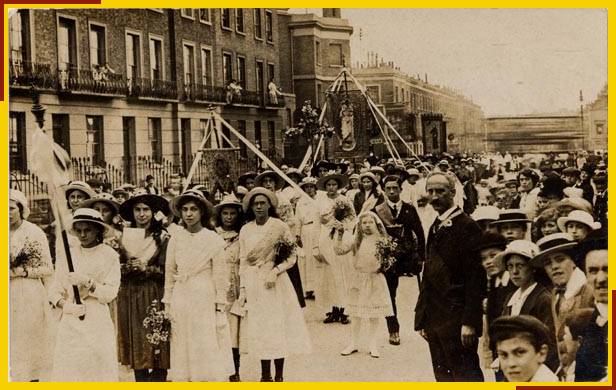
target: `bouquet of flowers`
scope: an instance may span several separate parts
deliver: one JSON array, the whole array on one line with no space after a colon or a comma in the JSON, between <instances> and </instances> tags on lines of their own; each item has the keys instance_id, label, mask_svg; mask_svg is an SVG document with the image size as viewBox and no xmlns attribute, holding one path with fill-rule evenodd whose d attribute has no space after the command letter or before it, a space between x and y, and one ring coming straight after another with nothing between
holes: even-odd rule
<instances>
[{"instance_id":1,"label":"bouquet of flowers","mask_svg":"<svg viewBox=\"0 0 616 390\"><path fill-rule=\"evenodd\" d=\"M343 198L338 198L335 202L333 206L333 215L336 221L342 222L342 221L353 216L354 211L350 203L346 202ZM333 240L336 229L337 228L333 227L329 236ZM340 237L342 237L343 232L339 232Z\"/></svg>"},{"instance_id":2,"label":"bouquet of flowers","mask_svg":"<svg viewBox=\"0 0 616 390\"><path fill-rule=\"evenodd\" d=\"M284 133L285 138L292 138L304 134L308 138L313 137L317 139L322 135L329 137L333 136L334 132L334 127L329 125L324 119L321 123L319 121L320 115L319 111L313 107L310 100L305 100L299 113L299 120L296 127L287 128Z\"/></svg>"},{"instance_id":3,"label":"bouquet of flowers","mask_svg":"<svg viewBox=\"0 0 616 390\"><path fill-rule=\"evenodd\" d=\"M168 315L164 310L160 310L158 301L154 299L148 308L146 317L143 321L143 325L147 332L146 337L147 340L152 346L157 347L162 343L168 342L171 328L171 321ZM155 347L155 354L160 353L160 349Z\"/></svg>"},{"instance_id":4,"label":"bouquet of flowers","mask_svg":"<svg viewBox=\"0 0 616 390\"><path fill-rule=\"evenodd\" d=\"M278 265L285 261L292 255L295 250L297 245L296 242L290 240L285 237L286 236L282 236L275 242L274 247L275 254L274 259L274 264Z\"/></svg>"},{"instance_id":5,"label":"bouquet of flowers","mask_svg":"<svg viewBox=\"0 0 616 390\"><path fill-rule=\"evenodd\" d=\"M383 273L387 271L393 267L397 261L396 256L398 249L398 245L392 238L388 237L388 238L377 241L376 246L376 256L378 260L380 265L379 272Z\"/></svg>"},{"instance_id":6,"label":"bouquet of flowers","mask_svg":"<svg viewBox=\"0 0 616 390\"><path fill-rule=\"evenodd\" d=\"M24 268L35 268L42 265L42 250L41 243L37 241L32 241L26 238L23 246L17 255L10 257L10 267L13 268L21 267Z\"/></svg>"}]
</instances>

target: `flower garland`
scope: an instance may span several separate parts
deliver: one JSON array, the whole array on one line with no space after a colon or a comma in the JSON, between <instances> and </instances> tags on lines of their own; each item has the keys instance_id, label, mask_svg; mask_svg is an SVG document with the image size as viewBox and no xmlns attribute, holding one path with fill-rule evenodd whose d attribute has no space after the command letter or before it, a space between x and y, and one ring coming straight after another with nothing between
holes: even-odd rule
<instances>
[{"instance_id":1,"label":"flower garland","mask_svg":"<svg viewBox=\"0 0 616 390\"><path fill-rule=\"evenodd\" d=\"M379 262L379 272L384 273L386 272L394 266L397 260L396 255L398 252L398 244L390 237L378 240L376 244L376 256Z\"/></svg>"},{"instance_id":2,"label":"flower garland","mask_svg":"<svg viewBox=\"0 0 616 390\"><path fill-rule=\"evenodd\" d=\"M154 299L148 308L146 317L143 321L143 325L147 332L146 337L148 343L157 348L161 343L165 343L169 341L171 326L171 321L167 313L163 310L159 310L159 301ZM159 354L161 349L155 348L155 354Z\"/></svg>"}]
</instances>

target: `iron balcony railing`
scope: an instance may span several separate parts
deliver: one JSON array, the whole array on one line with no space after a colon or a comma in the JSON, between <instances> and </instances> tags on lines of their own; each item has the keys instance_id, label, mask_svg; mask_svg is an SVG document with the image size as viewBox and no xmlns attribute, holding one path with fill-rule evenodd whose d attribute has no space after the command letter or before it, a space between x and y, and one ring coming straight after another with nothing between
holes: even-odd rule
<instances>
[{"instance_id":1,"label":"iron balcony railing","mask_svg":"<svg viewBox=\"0 0 616 390\"><path fill-rule=\"evenodd\" d=\"M9 69L9 85L19 87L19 86L28 87L34 86L34 87L42 89L51 89L55 88L56 82L56 77L49 64L41 63L37 63L26 61L16 60L11 62Z\"/></svg>"},{"instance_id":2,"label":"iron balcony railing","mask_svg":"<svg viewBox=\"0 0 616 390\"><path fill-rule=\"evenodd\" d=\"M125 95L127 88L124 76L108 70L86 69L79 69L75 67L70 67L66 70L58 69L58 78L59 82L58 86L61 91L87 93L106 95Z\"/></svg>"},{"instance_id":3,"label":"iron balcony railing","mask_svg":"<svg viewBox=\"0 0 616 390\"><path fill-rule=\"evenodd\" d=\"M146 78L136 78L127 80L127 95L133 97L138 97L155 99L178 100L178 95L177 84L175 81L159 80L154 80Z\"/></svg>"}]
</instances>

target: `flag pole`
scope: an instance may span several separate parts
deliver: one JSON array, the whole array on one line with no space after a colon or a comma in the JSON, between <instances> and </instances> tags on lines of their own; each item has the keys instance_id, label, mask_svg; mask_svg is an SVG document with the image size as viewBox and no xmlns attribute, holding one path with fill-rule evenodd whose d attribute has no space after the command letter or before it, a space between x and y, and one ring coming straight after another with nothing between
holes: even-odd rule
<instances>
[{"instance_id":1,"label":"flag pole","mask_svg":"<svg viewBox=\"0 0 616 390\"><path fill-rule=\"evenodd\" d=\"M55 209L53 213L58 218L66 261L69 272L74 272L74 265L72 259L64 218L58 202L58 183L50 178L54 176L49 174L52 172L46 172L39 176L42 180L47 182L51 201L50 201L52 209ZM47 141L52 150L47 152L56 161L49 161L54 165L45 168L52 171L58 168L63 169L67 169L71 167L65 159L66 165L59 167L58 164L63 162L53 149L59 146L53 144L53 143L43 128L45 109L40 103L39 98L39 93L32 87L32 94L33 104L31 112L34 116L39 130L43 134L38 134L39 137L48 137ZM76 304L82 304L78 287L75 285L72 286ZM81 320L85 320L85 314L78 317ZM35 140L34 145L42 143Z\"/></svg>"}]
</instances>

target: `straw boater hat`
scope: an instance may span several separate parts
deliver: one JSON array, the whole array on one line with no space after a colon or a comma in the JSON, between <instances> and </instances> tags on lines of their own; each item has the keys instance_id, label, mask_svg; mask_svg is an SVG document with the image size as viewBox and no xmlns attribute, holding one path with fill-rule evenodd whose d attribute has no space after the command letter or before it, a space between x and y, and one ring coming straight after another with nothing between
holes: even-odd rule
<instances>
[{"instance_id":1,"label":"straw boater hat","mask_svg":"<svg viewBox=\"0 0 616 390\"><path fill-rule=\"evenodd\" d=\"M348 184L348 177L345 175L331 172L321 177L317 182L317 188L324 191L326 183L331 180L335 180L338 184L338 188L340 189L347 186Z\"/></svg>"},{"instance_id":2,"label":"straw boater hat","mask_svg":"<svg viewBox=\"0 0 616 390\"><path fill-rule=\"evenodd\" d=\"M494 206L481 206L476 208L474 212L469 216L475 221L495 221L499 219L500 213L500 209Z\"/></svg>"},{"instance_id":3,"label":"straw boater hat","mask_svg":"<svg viewBox=\"0 0 616 390\"><path fill-rule=\"evenodd\" d=\"M219 214L224 207L235 207L239 209L240 210L242 210L242 205L238 198L233 194L229 194L229 195L224 196L220 203L215 206L214 208L216 213Z\"/></svg>"},{"instance_id":4,"label":"straw boater hat","mask_svg":"<svg viewBox=\"0 0 616 390\"><path fill-rule=\"evenodd\" d=\"M546 256L552 253L560 251L568 252L577 245L577 244L569 234L563 233L555 233L544 237L537 241L540 251L530 262L531 265L537 267L543 267L543 261Z\"/></svg>"},{"instance_id":5,"label":"straw boater hat","mask_svg":"<svg viewBox=\"0 0 616 390\"><path fill-rule=\"evenodd\" d=\"M29 217L30 213L30 209L28 203L28 201L24 193L16 189L9 189L9 200L14 201L21 206L22 210L22 217L25 221Z\"/></svg>"},{"instance_id":6,"label":"straw boater hat","mask_svg":"<svg viewBox=\"0 0 616 390\"><path fill-rule=\"evenodd\" d=\"M117 201L113 195L106 193L100 193L95 196L80 203L79 208L92 208L95 203L103 203L108 205L114 212L114 216L118 214L120 205Z\"/></svg>"},{"instance_id":7,"label":"straw boater hat","mask_svg":"<svg viewBox=\"0 0 616 390\"><path fill-rule=\"evenodd\" d=\"M370 172L372 172L374 174L379 173L383 178L386 174L386 173L385 169L380 166L373 166L371 167L370 168Z\"/></svg>"},{"instance_id":8,"label":"straw boater hat","mask_svg":"<svg viewBox=\"0 0 616 390\"><path fill-rule=\"evenodd\" d=\"M142 193L138 193L123 203L120 207L120 214L123 219L127 221L134 222L134 218L133 209L136 204L143 203L147 205L152 211L154 215L159 211L168 216L170 212L169 203L164 197L143 192Z\"/></svg>"},{"instance_id":9,"label":"straw boater hat","mask_svg":"<svg viewBox=\"0 0 616 390\"><path fill-rule=\"evenodd\" d=\"M303 189L304 189L305 186L310 185L317 187L318 180L316 178L312 177L304 177L300 183L299 182L299 187Z\"/></svg>"},{"instance_id":10,"label":"straw boater hat","mask_svg":"<svg viewBox=\"0 0 616 390\"><path fill-rule=\"evenodd\" d=\"M493 225L513 222L518 223L527 223L531 222L527 217L525 213L520 209L508 209L500 211L498 219L492 222Z\"/></svg>"},{"instance_id":11,"label":"straw boater hat","mask_svg":"<svg viewBox=\"0 0 616 390\"><path fill-rule=\"evenodd\" d=\"M272 207L275 208L278 206L278 200L276 195L272 192L262 187L255 187L245 195L242 201L242 204L244 212L248 211L250 203L255 196L259 195L263 195L267 197Z\"/></svg>"},{"instance_id":12,"label":"straw boater hat","mask_svg":"<svg viewBox=\"0 0 616 390\"><path fill-rule=\"evenodd\" d=\"M71 228L69 229L69 233L76 235L73 229L75 224L79 222L86 222L94 224L103 227L103 233L106 233L109 228L107 224L105 224L101 215L98 211L90 208L77 208L73 214Z\"/></svg>"},{"instance_id":13,"label":"straw boater hat","mask_svg":"<svg viewBox=\"0 0 616 390\"><path fill-rule=\"evenodd\" d=\"M558 218L557 222L559 229L563 232L565 232L567 223L572 221L577 222L583 224L587 226L592 230L596 230L601 228L601 222L595 222L591 214L581 210L572 210L568 216Z\"/></svg>"},{"instance_id":14,"label":"straw boater hat","mask_svg":"<svg viewBox=\"0 0 616 390\"><path fill-rule=\"evenodd\" d=\"M213 207L211 203L207 200L201 191L192 189L190 189L175 197L169 202L169 206L171 210L175 216L181 218L181 210L177 207L183 200L188 199L196 201L200 205L206 214L210 216L213 214Z\"/></svg>"},{"instance_id":15,"label":"straw boater hat","mask_svg":"<svg viewBox=\"0 0 616 390\"><path fill-rule=\"evenodd\" d=\"M90 198L96 195L96 193L86 182L80 181L73 181L61 188L64 190L65 196L68 200L69 194L77 190L82 192Z\"/></svg>"},{"instance_id":16,"label":"straw boater hat","mask_svg":"<svg viewBox=\"0 0 616 390\"><path fill-rule=\"evenodd\" d=\"M539 247L534 243L530 241L526 240L514 240L508 244L505 250L495 257L505 265L510 256L514 255L518 255L524 258L529 261L535 257L540 251ZM535 263L534 266L538 266Z\"/></svg>"},{"instance_id":17,"label":"straw boater hat","mask_svg":"<svg viewBox=\"0 0 616 390\"><path fill-rule=\"evenodd\" d=\"M266 170L257 176L255 180L255 185L259 187L263 187L263 179L266 177L270 177L274 179L276 183L276 186L277 190L281 189L285 183L284 179L275 172L272 170Z\"/></svg>"},{"instance_id":18,"label":"straw boater hat","mask_svg":"<svg viewBox=\"0 0 616 390\"><path fill-rule=\"evenodd\" d=\"M259 175L255 172L250 171L243 174L238 177L238 184L244 186L246 185L246 181L249 179L253 179L254 180Z\"/></svg>"}]
</instances>

